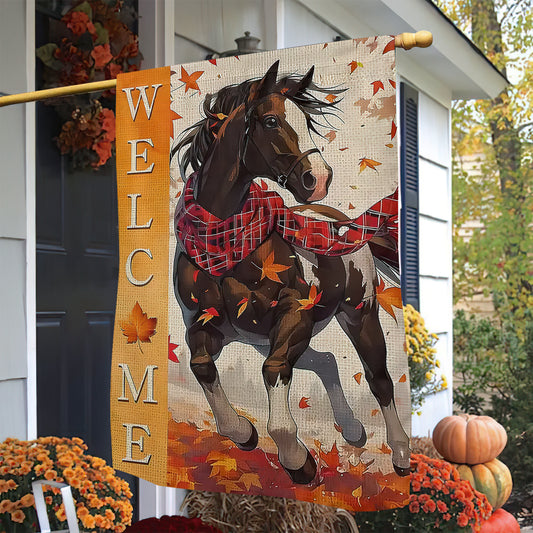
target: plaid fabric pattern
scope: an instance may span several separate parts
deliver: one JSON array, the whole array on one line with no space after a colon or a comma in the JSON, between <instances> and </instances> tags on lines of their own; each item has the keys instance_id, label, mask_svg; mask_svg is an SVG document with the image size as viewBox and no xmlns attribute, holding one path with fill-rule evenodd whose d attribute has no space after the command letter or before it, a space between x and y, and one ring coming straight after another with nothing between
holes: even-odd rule
<instances>
[{"instance_id":1,"label":"plaid fabric pattern","mask_svg":"<svg viewBox=\"0 0 533 533\"><path fill-rule=\"evenodd\" d=\"M199 205L194 198L195 182L195 174L188 181L177 206L175 216L175 233L183 248L198 267L215 276L221 276L233 268L261 245L275 231L291 245L322 255L335 256L348 254L357 251L375 236L389 233L397 242L398 234L398 190L378 202L356 219L340 222L331 222L314 219L293 212L285 206L283 199L275 192L261 189L257 184L252 183L249 195L241 212L222 220L212 214Z\"/></svg>"}]
</instances>

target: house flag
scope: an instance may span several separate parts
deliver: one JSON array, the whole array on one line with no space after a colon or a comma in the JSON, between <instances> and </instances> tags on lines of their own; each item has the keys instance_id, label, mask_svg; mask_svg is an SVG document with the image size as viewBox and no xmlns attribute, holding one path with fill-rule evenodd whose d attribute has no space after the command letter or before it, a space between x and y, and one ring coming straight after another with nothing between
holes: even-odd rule
<instances>
[{"instance_id":1,"label":"house flag","mask_svg":"<svg viewBox=\"0 0 533 533\"><path fill-rule=\"evenodd\" d=\"M408 503L409 475L410 395L398 266L398 152L394 37L380 36L198 62L119 75L117 89L117 168L120 246L120 269L112 359L111 416L114 467L160 485L200 490L285 497L358 511L394 508Z\"/></svg>"}]
</instances>

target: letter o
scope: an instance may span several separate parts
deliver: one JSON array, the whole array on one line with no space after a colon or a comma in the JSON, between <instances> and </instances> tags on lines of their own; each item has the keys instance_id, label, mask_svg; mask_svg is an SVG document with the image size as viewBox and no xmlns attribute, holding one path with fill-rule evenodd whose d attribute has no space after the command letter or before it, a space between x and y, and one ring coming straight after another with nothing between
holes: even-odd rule
<instances>
[{"instance_id":1,"label":"letter o","mask_svg":"<svg viewBox=\"0 0 533 533\"><path fill-rule=\"evenodd\" d=\"M125 269L127 278L130 283L136 286L143 286L148 284L152 280L153 276L152 273L149 277L142 281L138 280L133 276L132 269L132 262L133 258L137 253L142 252L146 254L150 259L154 259L150 250L151 249L145 249L139 248L132 251L129 255L126 261Z\"/></svg>"}]
</instances>

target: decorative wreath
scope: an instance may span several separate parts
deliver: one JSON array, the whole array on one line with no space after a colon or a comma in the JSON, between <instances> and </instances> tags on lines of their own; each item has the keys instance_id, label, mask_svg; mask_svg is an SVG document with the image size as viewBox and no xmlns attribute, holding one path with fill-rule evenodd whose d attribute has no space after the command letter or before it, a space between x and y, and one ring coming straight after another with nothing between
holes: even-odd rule
<instances>
[{"instance_id":1,"label":"decorative wreath","mask_svg":"<svg viewBox=\"0 0 533 533\"><path fill-rule=\"evenodd\" d=\"M135 26L137 16L132 0L86 0L77 3L57 21L51 21L50 30L54 40L38 48L36 53L43 65L43 79L45 87L72 85L115 78L119 73L138 70L142 59L138 45L138 37L130 28ZM62 121L61 131L55 140L62 154L71 154L74 167L102 167L114 154L115 131L114 90L97 93L50 99L47 104L54 106Z\"/></svg>"}]
</instances>

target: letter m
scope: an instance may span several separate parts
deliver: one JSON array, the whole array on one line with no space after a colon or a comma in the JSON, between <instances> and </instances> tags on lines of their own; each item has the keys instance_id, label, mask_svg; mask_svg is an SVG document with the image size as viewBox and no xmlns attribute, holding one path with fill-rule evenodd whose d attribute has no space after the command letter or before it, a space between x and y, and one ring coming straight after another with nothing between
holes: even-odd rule
<instances>
[{"instance_id":1,"label":"letter m","mask_svg":"<svg viewBox=\"0 0 533 533\"><path fill-rule=\"evenodd\" d=\"M150 120L154 105L158 89L162 87L162 83L150 86L154 88L151 104L149 104L148 99L146 92L148 85L135 87L131 87L122 89L122 90L126 95L131 115L133 121L135 121L139 108L142 99L148 120ZM133 102L132 91L134 90L140 91L135 105Z\"/></svg>"},{"instance_id":2,"label":"letter m","mask_svg":"<svg viewBox=\"0 0 533 533\"><path fill-rule=\"evenodd\" d=\"M138 402L143 387L146 381L147 383L147 393L146 398L142 403L150 403L157 404L153 397L153 384L154 370L158 368L156 365L148 365L145 370L141 383L138 389L135 385L128 364L122 363L118 365L122 370L122 394L118 399L118 401L130 401L126 395L126 384L127 382L135 403Z\"/></svg>"}]
</instances>

